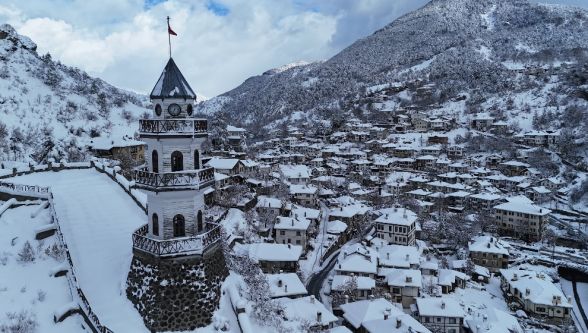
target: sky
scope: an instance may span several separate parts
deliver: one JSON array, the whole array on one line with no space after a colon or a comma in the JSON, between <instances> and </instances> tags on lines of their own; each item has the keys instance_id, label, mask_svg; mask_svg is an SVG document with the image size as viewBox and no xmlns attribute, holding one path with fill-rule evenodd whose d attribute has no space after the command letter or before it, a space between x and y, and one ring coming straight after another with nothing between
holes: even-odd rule
<instances>
[{"instance_id":1,"label":"sky","mask_svg":"<svg viewBox=\"0 0 588 333\"><path fill-rule=\"evenodd\" d=\"M12 24L19 33L29 36L37 43L39 54L49 53L64 64L78 67L116 86L145 94L150 92L169 57L166 16L171 16L170 26L179 35L171 37L173 57L194 90L202 96L213 97L237 86L250 76L258 75L269 69L298 61L318 61L328 59L359 38L365 37L402 15L426 4L429 0L0 0L0 23ZM588 0L534 0L544 2L574 5L588 8Z\"/></svg>"}]
</instances>

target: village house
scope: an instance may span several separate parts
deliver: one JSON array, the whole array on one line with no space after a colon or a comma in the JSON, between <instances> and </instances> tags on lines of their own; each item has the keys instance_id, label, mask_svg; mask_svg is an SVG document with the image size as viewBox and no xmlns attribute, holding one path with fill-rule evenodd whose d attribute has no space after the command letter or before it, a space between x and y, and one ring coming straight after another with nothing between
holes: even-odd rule
<instances>
[{"instance_id":1,"label":"village house","mask_svg":"<svg viewBox=\"0 0 588 333\"><path fill-rule=\"evenodd\" d=\"M295 298L306 296L308 293L304 285L296 273L277 273L275 274L264 274L267 280L270 288L270 292L271 298L278 298L282 297Z\"/></svg>"},{"instance_id":2,"label":"village house","mask_svg":"<svg viewBox=\"0 0 588 333\"><path fill-rule=\"evenodd\" d=\"M316 187L312 185L290 185L289 192L293 201L305 206L316 207L318 206L318 191Z\"/></svg>"},{"instance_id":3,"label":"village house","mask_svg":"<svg viewBox=\"0 0 588 333\"><path fill-rule=\"evenodd\" d=\"M462 288L462 289L466 287L466 282L471 278L466 274L456 270L448 269L438 269L438 284L441 288L441 293L446 294L453 292L457 288Z\"/></svg>"},{"instance_id":4,"label":"village house","mask_svg":"<svg viewBox=\"0 0 588 333\"><path fill-rule=\"evenodd\" d=\"M239 174L244 171L244 166L240 159L227 159L215 157L208 161L205 165L206 166L214 168L216 172L222 173L229 176L234 176Z\"/></svg>"},{"instance_id":5,"label":"village house","mask_svg":"<svg viewBox=\"0 0 588 333\"><path fill-rule=\"evenodd\" d=\"M350 288L352 288L353 295L348 295L353 297L353 299L358 300L362 300L366 299L373 294L376 284L375 280L369 277L363 276L336 275L332 278L331 285L331 295L338 293L342 294L349 291Z\"/></svg>"},{"instance_id":6,"label":"village house","mask_svg":"<svg viewBox=\"0 0 588 333\"><path fill-rule=\"evenodd\" d=\"M296 272L298 268L298 261L302 255L303 249L300 245L269 243L254 243L249 245L249 256L260 264L261 269L265 273L278 273L282 271L287 272Z\"/></svg>"},{"instance_id":7,"label":"village house","mask_svg":"<svg viewBox=\"0 0 588 333\"><path fill-rule=\"evenodd\" d=\"M432 298L418 298L416 301L416 310L415 315L424 326L435 332L452 333L461 333L465 332L463 327L465 314L461 306L456 301L451 298L445 297L436 297Z\"/></svg>"},{"instance_id":8,"label":"village house","mask_svg":"<svg viewBox=\"0 0 588 333\"><path fill-rule=\"evenodd\" d=\"M144 159L145 144L144 142L131 139L110 139L97 137L99 138L93 138L88 147L91 152L97 157L117 160L122 161L129 160L131 167L143 163Z\"/></svg>"},{"instance_id":9,"label":"village house","mask_svg":"<svg viewBox=\"0 0 588 333\"><path fill-rule=\"evenodd\" d=\"M302 245L303 251L306 250L308 243L307 243L310 220L303 218L297 218L278 216L277 219L277 223L273 226L275 243L288 244Z\"/></svg>"},{"instance_id":10,"label":"village house","mask_svg":"<svg viewBox=\"0 0 588 333\"><path fill-rule=\"evenodd\" d=\"M541 239L543 230L549 219L550 210L530 203L519 198L515 198L507 202L494 207L494 214L499 233L503 235L515 237L528 241L536 241Z\"/></svg>"},{"instance_id":11,"label":"village house","mask_svg":"<svg viewBox=\"0 0 588 333\"><path fill-rule=\"evenodd\" d=\"M375 220L376 233L377 237L385 240L392 244L405 245L414 245L416 240L415 235L417 215L413 212L404 208L393 207L393 208L380 210L381 215Z\"/></svg>"},{"instance_id":12,"label":"village house","mask_svg":"<svg viewBox=\"0 0 588 333\"><path fill-rule=\"evenodd\" d=\"M421 271L417 269L390 269L386 271L386 282L389 288L390 293L394 302L399 303L405 308L409 308L411 304L414 304L419 296L422 285L422 280Z\"/></svg>"},{"instance_id":13,"label":"village house","mask_svg":"<svg viewBox=\"0 0 588 333\"><path fill-rule=\"evenodd\" d=\"M490 130L495 118L490 116L486 114L481 113L476 115L472 118L472 119L470 123L470 127L474 129L482 131L486 131Z\"/></svg>"},{"instance_id":14,"label":"village house","mask_svg":"<svg viewBox=\"0 0 588 333\"><path fill-rule=\"evenodd\" d=\"M279 165L280 171L285 180L291 184L308 184L312 175L311 170L305 165Z\"/></svg>"},{"instance_id":15,"label":"village house","mask_svg":"<svg viewBox=\"0 0 588 333\"><path fill-rule=\"evenodd\" d=\"M501 269L501 288L505 292L507 301L511 302L515 300L527 313L554 318L569 318L572 307L571 302L555 284L551 281L549 277L533 271L517 269Z\"/></svg>"},{"instance_id":16,"label":"village house","mask_svg":"<svg viewBox=\"0 0 588 333\"><path fill-rule=\"evenodd\" d=\"M492 272L497 272L501 269L504 269L508 267L509 253L509 246L493 236L482 235L473 238L468 244L469 258L476 264L487 268Z\"/></svg>"},{"instance_id":17,"label":"village house","mask_svg":"<svg viewBox=\"0 0 588 333\"><path fill-rule=\"evenodd\" d=\"M360 276L369 277L373 279L377 273L378 262L377 258L378 254L372 249L361 244L355 244L343 249L339 255L335 267L335 271L337 275Z\"/></svg>"},{"instance_id":18,"label":"village house","mask_svg":"<svg viewBox=\"0 0 588 333\"><path fill-rule=\"evenodd\" d=\"M276 300L283 310L284 323L295 323L296 327L290 327L290 329L298 329L298 326L301 321L306 323L310 331L324 331L334 327L338 319L333 313L327 310L325 306L312 295L310 296L302 297L293 299L285 297Z\"/></svg>"}]
</instances>

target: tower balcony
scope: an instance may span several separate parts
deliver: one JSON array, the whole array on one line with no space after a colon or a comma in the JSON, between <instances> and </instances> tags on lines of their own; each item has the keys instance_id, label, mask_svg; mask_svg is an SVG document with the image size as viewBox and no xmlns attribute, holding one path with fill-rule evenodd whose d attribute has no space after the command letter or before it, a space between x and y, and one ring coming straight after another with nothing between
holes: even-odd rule
<instances>
[{"instance_id":1,"label":"tower balcony","mask_svg":"<svg viewBox=\"0 0 588 333\"><path fill-rule=\"evenodd\" d=\"M221 239L221 226L216 224L211 224L212 228L205 232L196 236L188 237L184 237L166 240L159 240L148 237L148 225L145 224L134 232L132 236L133 246L134 249L145 253L160 257L170 257L182 255L196 255L204 253L205 250Z\"/></svg>"},{"instance_id":2,"label":"tower balcony","mask_svg":"<svg viewBox=\"0 0 588 333\"><path fill-rule=\"evenodd\" d=\"M139 132L141 136L158 135L180 135L203 136L207 135L207 119L191 119L183 118L181 119L143 119L139 120Z\"/></svg>"},{"instance_id":3,"label":"tower balcony","mask_svg":"<svg viewBox=\"0 0 588 333\"><path fill-rule=\"evenodd\" d=\"M184 188L195 189L201 189L209 186L214 183L214 168L210 167L203 169L172 172L160 173L155 173L144 170L135 170L133 173L133 179L137 187L157 190L159 189L164 190L165 188L174 189L180 189Z\"/></svg>"}]
</instances>

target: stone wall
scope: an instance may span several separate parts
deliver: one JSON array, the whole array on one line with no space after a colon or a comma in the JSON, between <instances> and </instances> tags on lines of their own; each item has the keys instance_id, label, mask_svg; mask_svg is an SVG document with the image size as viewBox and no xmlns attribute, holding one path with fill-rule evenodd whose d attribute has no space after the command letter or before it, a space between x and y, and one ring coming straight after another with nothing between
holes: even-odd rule
<instances>
[{"instance_id":1,"label":"stone wall","mask_svg":"<svg viewBox=\"0 0 588 333\"><path fill-rule=\"evenodd\" d=\"M141 315L147 327L153 332L170 331L186 331L209 325L212 319L213 312L217 309L220 298L220 287L228 273L220 243L208 249L202 256L194 256L163 259L135 251L127 280L127 296L135 306Z\"/></svg>"}]
</instances>

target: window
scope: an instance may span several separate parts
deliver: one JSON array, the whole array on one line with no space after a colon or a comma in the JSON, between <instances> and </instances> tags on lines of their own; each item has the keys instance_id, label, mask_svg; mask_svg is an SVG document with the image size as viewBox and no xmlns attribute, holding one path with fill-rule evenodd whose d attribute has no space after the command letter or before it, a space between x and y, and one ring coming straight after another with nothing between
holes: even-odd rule
<instances>
[{"instance_id":1,"label":"window","mask_svg":"<svg viewBox=\"0 0 588 333\"><path fill-rule=\"evenodd\" d=\"M200 151L196 150L194 152L194 169L200 169L200 159L199 152Z\"/></svg>"},{"instance_id":2,"label":"window","mask_svg":"<svg viewBox=\"0 0 588 333\"><path fill-rule=\"evenodd\" d=\"M152 153L152 172L157 173L158 173L158 154L156 150L153 150Z\"/></svg>"},{"instance_id":3,"label":"window","mask_svg":"<svg viewBox=\"0 0 588 333\"><path fill-rule=\"evenodd\" d=\"M182 171L183 169L183 157L182 153L178 151L174 151L171 155L171 171L173 172L178 171Z\"/></svg>"},{"instance_id":4,"label":"window","mask_svg":"<svg viewBox=\"0 0 588 333\"><path fill-rule=\"evenodd\" d=\"M544 307L537 307L535 308L536 312L544 312L546 311Z\"/></svg>"},{"instance_id":5,"label":"window","mask_svg":"<svg viewBox=\"0 0 588 333\"><path fill-rule=\"evenodd\" d=\"M285 235L285 231L284 230L280 230L280 235L283 235L281 236Z\"/></svg>"},{"instance_id":6,"label":"window","mask_svg":"<svg viewBox=\"0 0 588 333\"><path fill-rule=\"evenodd\" d=\"M184 237L185 235L185 220L183 215L179 214L174 216L173 221L173 236L176 237Z\"/></svg>"},{"instance_id":7,"label":"window","mask_svg":"<svg viewBox=\"0 0 588 333\"><path fill-rule=\"evenodd\" d=\"M154 213L153 215L152 213L152 234L156 236L160 235L159 234L159 230L158 215Z\"/></svg>"},{"instance_id":8,"label":"window","mask_svg":"<svg viewBox=\"0 0 588 333\"><path fill-rule=\"evenodd\" d=\"M198 232L201 232L203 229L203 223L202 212L200 209L197 214L197 224Z\"/></svg>"},{"instance_id":9,"label":"window","mask_svg":"<svg viewBox=\"0 0 588 333\"><path fill-rule=\"evenodd\" d=\"M299 231L297 231L296 234L297 236L301 236L301 232Z\"/></svg>"},{"instance_id":10,"label":"window","mask_svg":"<svg viewBox=\"0 0 588 333\"><path fill-rule=\"evenodd\" d=\"M441 322L442 321L441 317L436 317L437 322Z\"/></svg>"},{"instance_id":11,"label":"window","mask_svg":"<svg viewBox=\"0 0 588 333\"><path fill-rule=\"evenodd\" d=\"M193 112L193 108L192 104L188 104L187 108L187 112L186 110L188 116L191 116Z\"/></svg>"},{"instance_id":12,"label":"window","mask_svg":"<svg viewBox=\"0 0 588 333\"><path fill-rule=\"evenodd\" d=\"M449 323L451 324L455 324L456 322L456 318L449 318Z\"/></svg>"},{"instance_id":13,"label":"window","mask_svg":"<svg viewBox=\"0 0 588 333\"><path fill-rule=\"evenodd\" d=\"M162 110L162 108L160 104L156 104L155 109L155 113L157 116L161 116Z\"/></svg>"}]
</instances>

